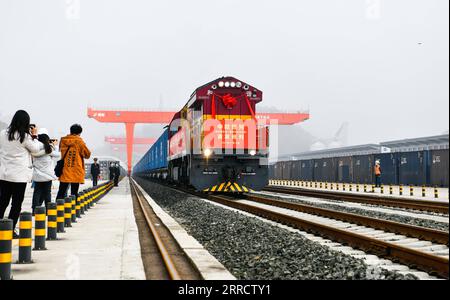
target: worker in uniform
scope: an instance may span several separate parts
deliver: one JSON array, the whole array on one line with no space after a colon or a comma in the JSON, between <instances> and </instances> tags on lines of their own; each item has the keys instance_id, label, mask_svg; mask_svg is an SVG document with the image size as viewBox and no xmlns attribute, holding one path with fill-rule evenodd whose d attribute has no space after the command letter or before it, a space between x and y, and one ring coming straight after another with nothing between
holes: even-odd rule
<instances>
[{"instance_id":1,"label":"worker in uniform","mask_svg":"<svg viewBox=\"0 0 450 300\"><path fill-rule=\"evenodd\" d=\"M94 158L94 162L91 166L91 170L90 171L94 187L98 185L98 178L100 174L100 166L98 163L98 159L96 158Z\"/></svg>"},{"instance_id":2,"label":"worker in uniform","mask_svg":"<svg viewBox=\"0 0 450 300\"><path fill-rule=\"evenodd\" d=\"M377 160L374 167L375 183L375 187L381 187L381 176L382 172L379 159Z\"/></svg>"}]
</instances>

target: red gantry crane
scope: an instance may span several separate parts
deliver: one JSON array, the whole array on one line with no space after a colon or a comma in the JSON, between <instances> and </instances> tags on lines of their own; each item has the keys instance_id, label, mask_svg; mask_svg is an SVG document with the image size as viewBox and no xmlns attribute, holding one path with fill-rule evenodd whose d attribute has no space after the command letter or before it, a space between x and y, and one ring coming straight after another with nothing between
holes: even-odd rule
<instances>
[{"instance_id":1,"label":"red gantry crane","mask_svg":"<svg viewBox=\"0 0 450 300\"><path fill-rule=\"evenodd\" d=\"M177 112L159 111L116 110L105 110L89 108L88 107L87 112L88 117L104 123L124 123L126 131L127 159L128 173L131 174L134 133L135 124L168 124L176 113ZM278 125L292 125L303 122L309 119L310 117L309 113L257 113L255 118L267 122L267 125L271 121Z\"/></svg>"}]
</instances>

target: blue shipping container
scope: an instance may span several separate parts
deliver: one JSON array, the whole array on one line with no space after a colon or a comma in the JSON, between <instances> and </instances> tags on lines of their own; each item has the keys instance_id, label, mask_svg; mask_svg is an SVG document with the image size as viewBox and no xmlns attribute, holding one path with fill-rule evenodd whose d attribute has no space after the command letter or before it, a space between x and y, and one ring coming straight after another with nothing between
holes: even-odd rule
<instances>
[{"instance_id":1,"label":"blue shipping container","mask_svg":"<svg viewBox=\"0 0 450 300\"><path fill-rule=\"evenodd\" d=\"M133 170L134 173L146 173L155 170L163 169L167 168L168 164L168 130L165 130L163 134L160 137L152 146L149 150L143 157L136 165Z\"/></svg>"}]
</instances>

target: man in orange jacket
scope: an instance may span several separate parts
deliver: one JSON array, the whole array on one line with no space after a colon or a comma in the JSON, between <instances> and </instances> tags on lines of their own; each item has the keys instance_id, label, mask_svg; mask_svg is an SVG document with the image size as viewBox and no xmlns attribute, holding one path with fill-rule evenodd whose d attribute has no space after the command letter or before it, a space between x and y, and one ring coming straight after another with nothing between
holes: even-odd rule
<instances>
[{"instance_id":1,"label":"man in orange jacket","mask_svg":"<svg viewBox=\"0 0 450 300\"><path fill-rule=\"evenodd\" d=\"M381 170L380 161L377 160L374 167L375 182L375 186L377 187L381 187Z\"/></svg>"},{"instance_id":2,"label":"man in orange jacket","mask_svg":"<svg viewBox=\"0 0 450 300\"><path fill-rule=\"evenodd\" d=\"M81 137L82 127L78 124L73 124L70 129L70 134L62 138L61 137L60 146L61 156L64 160L64 165L61 176L59 178L60 184L57 199L65 199L69 185L71 186L71 195L78 197L79 186L84 183L85 175L85 170L84 159L89 159L91 153L90 151Z\"/></svg>"}]
</instances>

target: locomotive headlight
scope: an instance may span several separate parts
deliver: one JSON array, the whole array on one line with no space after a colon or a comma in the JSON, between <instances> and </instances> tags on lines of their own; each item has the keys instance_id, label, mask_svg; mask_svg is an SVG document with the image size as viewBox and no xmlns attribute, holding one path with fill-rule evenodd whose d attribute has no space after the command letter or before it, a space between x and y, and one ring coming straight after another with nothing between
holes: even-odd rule
<instances>
[{"instance_id":1,"label":"locomotive headlight","mask_svg":"<svg viewBox=\"0 0 450 300\"><path fill-rule=\"evenodd\" d=\"M228 87L226 88L230 87L230 82L225 82L225 87Z\"/></svg>"},{"instance_id":2,"label":"locomotive headlight","mask_svg":"<svg viewBox=\"0 0 450 300\"><path fill-rule=\"evenodd\" d=\"M236 83L235 82L231 82L230 85L233 89L234 88L236 87Z\"/></svg>"},{"instance_id":3,"label":"locomotive headlight","mask_svg":"<svg viewBox=\"0 0 450 300\"><path fill-rule=\"evenodd\" d=\"M250 150L249 153L251 156L255 156L256 154L256 150Z\"/></svg>"},{"instance_id":4,"label":"locomotive headlight","mask_svg":"<svg viewBox=\"0 0 450 300\"><path fill-rule=\"evenodd\" d=\"M222 81L221 80L218 84L218 86L222 88L223 86L224 88L225 83Z\"/></svg>"},{"instance_id":5,"label":"locomotive headlight","mask_svg":"<svg viewBox=\"0 0 450 300\"><path fill-rule=\"evenodd\" d=\"M241 82L237 82L236 85L237 88L241 88L242 87L242 83Z\"/></svg>"},{"instance_id":6,"label":"locomotive headlight","mask_svg":"<svg viewBox=\"0 0 450 300\"><path fill-rule=\"evenodd\" d=\"M203 153L206 158L210 157L212 154L212 150L208 148L204 150Z\"/></svg>"}]
</instances>

